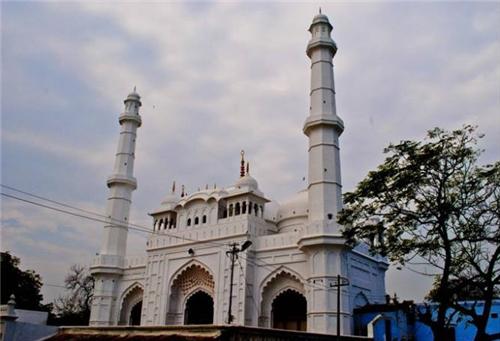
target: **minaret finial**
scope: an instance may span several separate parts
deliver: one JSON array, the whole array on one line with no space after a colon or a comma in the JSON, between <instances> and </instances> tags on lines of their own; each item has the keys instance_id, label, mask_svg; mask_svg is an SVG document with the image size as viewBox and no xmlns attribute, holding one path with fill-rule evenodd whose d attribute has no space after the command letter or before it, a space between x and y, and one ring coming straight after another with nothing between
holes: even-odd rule
<instances>
[{"instance_id":1,"label":"minaret finial","mask_svg":"<svg viewBox=\"0 0 500 341\"><path fill-rule=\"evenodd\" d=\"M241 158L240 173L240 177L244 177L245 175L245 165L244 154L245 154L244 150L241 150Z\"/></svg>"},{"instance_id":2,"label":"minaret finial","mask_svg":"<svg viewBox=\"0 0 500 341\"><path fill-rule=\"evenodd\" d=\"M181 187L181 197L184 197L185 195L185 187L183 184Z\"/></svg>"},{"instance_id":3,"label":"minaret finial","mask_svg":"<svg viewBox=\"0 0 500 341\"><path fill-rule=\"evenodd\" d=\"M136 92L136 86L134 85L133 93L134 92Z\"/></svg>"},{"instance_id":4,"label":"minaret finial","mask_svg":"<svg viewBox=\"0 0 500 341\"><path fill-rule=\"evenodd\" d=\"M322 14L322 11L320 6L319 9L319 14Z\"/></svg>"},{"instance_id":5,"label":"minaret finial","mask_svg":"<svg viewBox=\"0 0 500 341\"><path fill-rule=\"evenodd\" d=\"M172 186L172 193L176 193L175 192L176 183L174 179Z\"/></svg>"},{"instance_id":6,"label":"minaret finial","mask_svg":"<svg viewBox=\"0 0 500 341\"><path fill-rule=\"evenodd\" d=\"M249 162L247 162L246 165L246 174L249 175L250 175L249 168Z\"/></svg>"}]
</instances>

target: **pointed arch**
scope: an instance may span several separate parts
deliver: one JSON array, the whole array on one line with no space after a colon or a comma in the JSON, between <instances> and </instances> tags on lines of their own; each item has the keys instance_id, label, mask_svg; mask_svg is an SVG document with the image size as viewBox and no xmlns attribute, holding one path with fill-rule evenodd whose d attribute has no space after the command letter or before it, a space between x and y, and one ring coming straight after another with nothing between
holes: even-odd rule
<instances>
[{"instance_id":1,"label":"pointed arch","mask_svg":"<svg viewBox=\"0 0 500 341\"><path fill-rule=\"evenodd\" d=\"M260 303L259 326L268 328L272 327L271 322L271 317L272 304L277 297L287 291L294 292L306 298L304 279L296 272L284 266L281 266L270 274L261 282L260 289Z\"/></svg>"},{"instance_id":2,"label":"pointed arch","mask_svg":"<svg viewBox=\"0 0 500 341\"><path fill-rule=\"evenodd\" d=\"M216 301L215 281L213 273L208 266L197 260L190 260L180 267L171 277L169 285L169 294L166 320L167 324L176 325L186 323L185 315L186 313L186 308L189 298L200 291L211 297L212 303ZM211 308L211 313L213 316L213 303L211 307L200 307L200 309Z\"/></svg>"},{"instance_id":3,"label":"pointed arch","mask_svg":"<svg viewBox=\"0 0 500 341\"><path fill-rule=\"evenodd\" d=\"M353 305L354 308L359 308L369 304L369 301L365 293L361 291L355 295Z\"/></svg>"},{"instance_id":4,"label":"pointed arch","mask_svg":"<svg viewBox=\"0 0 500 341\"><path fill-rule=\"evenodd\" d=\"M140 324L140 312L143 299L144 291L143 285L138 282L134 282L128 287L124 290L120 298L120 315L119 324L123 325ZM131 316L132 312L138 313L138 316Z\"/></svg>"}]
</instances>

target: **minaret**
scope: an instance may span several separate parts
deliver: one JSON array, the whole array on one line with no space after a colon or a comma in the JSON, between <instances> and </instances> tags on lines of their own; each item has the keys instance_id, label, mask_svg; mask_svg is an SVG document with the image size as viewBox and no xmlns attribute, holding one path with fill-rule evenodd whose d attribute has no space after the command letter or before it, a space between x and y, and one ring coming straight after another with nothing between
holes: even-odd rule
<instances>
[{"instance_id":1,"label":"minaret","mask_svg":"<svg viewBox=\"0 0 500 341\"><path fill-rule=\"evenodd\" d=\"M114 311L116 304L116 287L122 274L127 241L129 213L131 202L132 191L136 189L137 183L133 175L136 135L137 128L141 126L141 118L139 114L139 109L141 105L140 97L134 88L133 92L128 95L124 102L125 106L124 111L119 117L119 122L121 127L120 136L115 161L113 173L107 180L107 185L109 189L109 195L106 208L106 214L108 222L104 227L104 234L102 240L101 251L91 267L91 272L95 279L95 287L90 321L90 325L112 325L117 323L118 312Z\"/></svg>"},{"instance_id":2,"label":"minaret","mask_svg":"<svg viewBox=\"0 0 500 341\"><path fill-rule=\"evenodd\" d=\"M331 37L332 26L327 17L321 11L315 16L309 30L312 36L307 46L306 54L311 60L311 76L310 109L309 114L304 124L303 131L309 140L308 198L308 223L303 235L299 241L299 246L307 255L309 273L306 279L310 285L308 291L308 313L307 330L322 333L336 333L337 302L335 289L330 290L335 283L337 275L346 276L346 267L344 249L344 241L340 234L340 230L335 217L342 207L339 147L339 137L344 128L343 122L336 113L335 92L332 61L338 48ZM341 313L341 328L343 335L350 332L351 319L348 298L344 291L341 300L342 304Z\"/></svg>"}]
</instances>

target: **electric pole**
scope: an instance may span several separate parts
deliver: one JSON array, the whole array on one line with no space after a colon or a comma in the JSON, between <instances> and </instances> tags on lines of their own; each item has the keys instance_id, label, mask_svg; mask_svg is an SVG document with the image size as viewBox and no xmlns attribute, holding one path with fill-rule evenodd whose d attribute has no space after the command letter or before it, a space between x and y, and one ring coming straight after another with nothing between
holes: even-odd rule
<instances>
[{"instance_id":1,"label":"electric pole","mask_svg":"<svg viewBox=\"0 0 500 341\"><path fill-rule=\"evenodd\" d=\"M227 320L228 324L231 324L233 320L232 311L232 302L233 290L234 270L235 260L238 258L237 254L246 250L253 243L247 239L239 249L238 247L238 243L234 243L230 244L231 249L225 253L230 257L231 264L230 277L229 298L228 315Z\"/></svg>"}]
</instances>

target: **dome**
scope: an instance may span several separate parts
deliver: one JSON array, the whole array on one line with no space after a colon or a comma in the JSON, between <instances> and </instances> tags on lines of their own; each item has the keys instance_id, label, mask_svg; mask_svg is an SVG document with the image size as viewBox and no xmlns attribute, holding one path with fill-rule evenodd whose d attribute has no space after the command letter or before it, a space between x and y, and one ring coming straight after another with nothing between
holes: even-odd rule
<instances>
[{"instance_id":1,"label":"dome","mask_svg":"<svg viewBox=\"0 0 500 341\"><path fill-rule=\"evenodd\" d=\"M162 207L164 205L172 204L176 204L179 200L178 196L174 193L171 193L167 195L161 203Z\"/></svg>"},{"instance_id":2,"label":"dome","mask_svg":"<svg viewBox=\"0 0 500 341\"><path fill-rule=\"evenodd\" d=\"M253 190L257 190L258 188L258 184L256 180L251 176L248 174L238 179L238 180L235 185L236 188L248 187Z\"/></svg>"},{"instance_id":3,"label":"dome","mask_svg":"<svg viewBox=\"0 0 500 341\"><path fill-rule=\"evenodd\" d=\"M140 96L136 91L136 87L134 87L133 91L128 95L126 101L128 100L139 101L140 101L141 96L140 98Z\"/></svg>"},{"instance_id":4,"label":"dome","mask_svg":"<svg viewBox=\"0 0 500 341\"><path fill-rule=\"evenodd\" d=\"M279 209L277 213L277 220L280 221L290 218L293 218L301 216L308 216L308 190L304 189L293 196L281 204Z\"/></svg>"}]
</instances>

